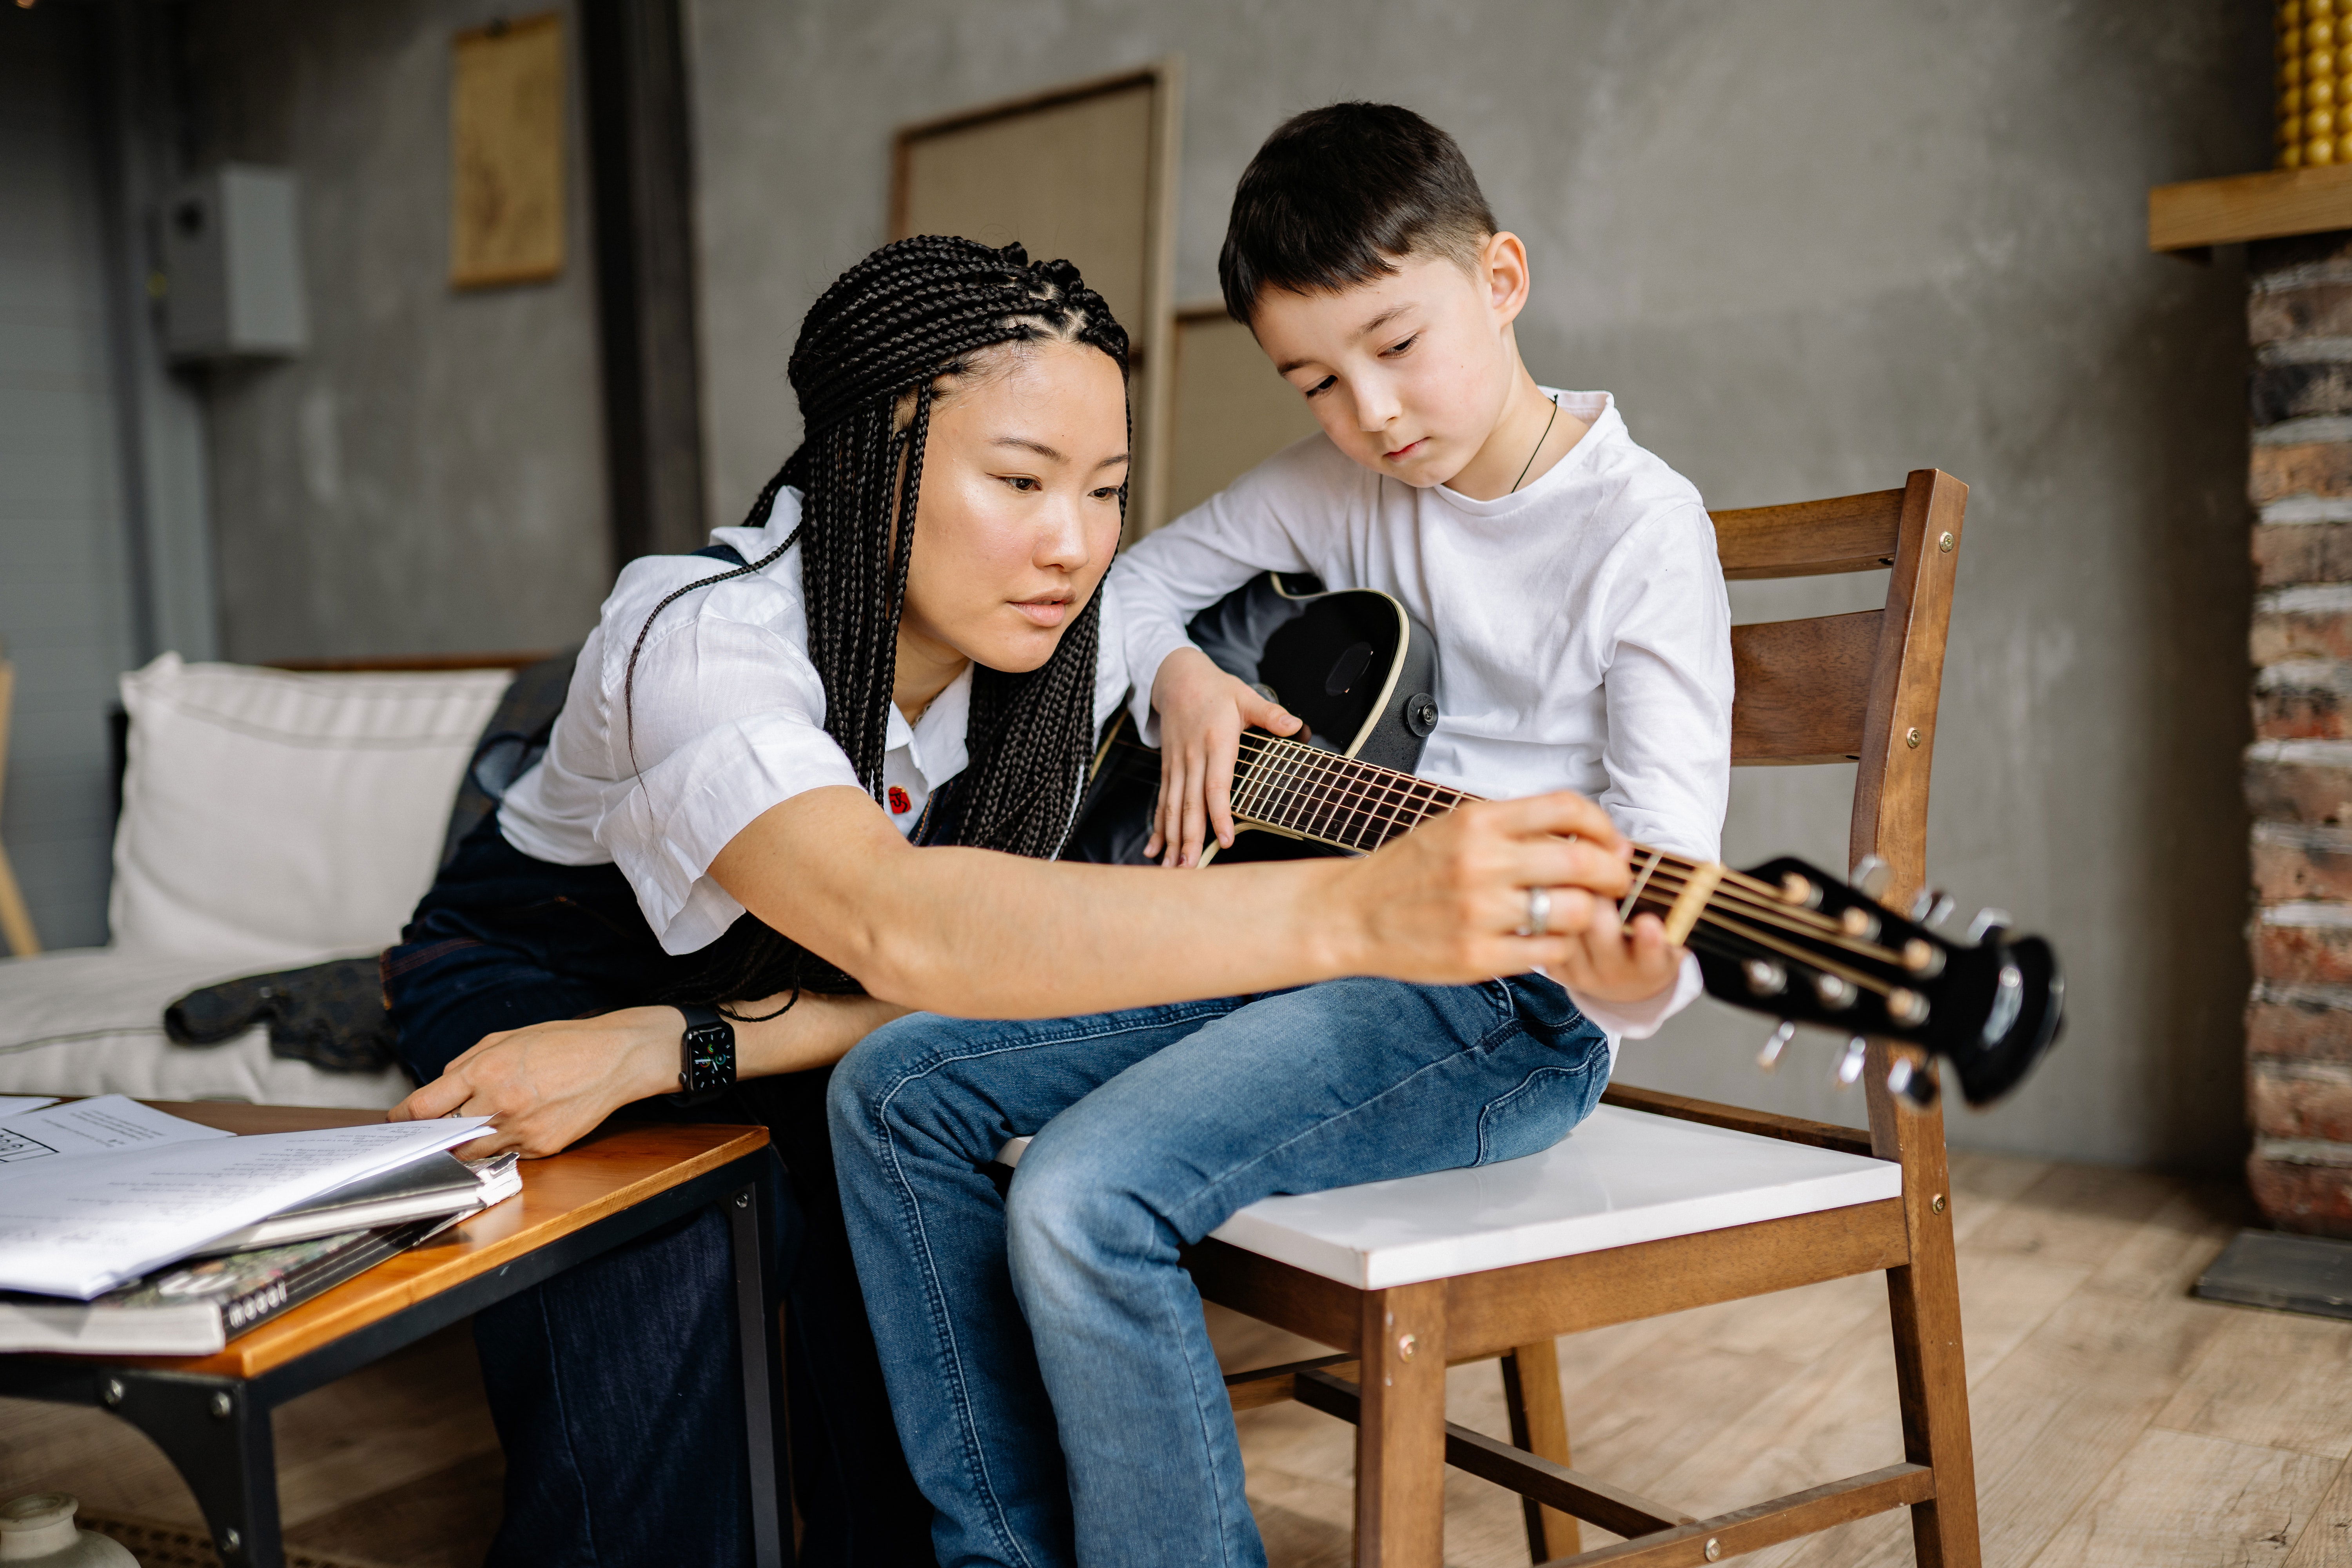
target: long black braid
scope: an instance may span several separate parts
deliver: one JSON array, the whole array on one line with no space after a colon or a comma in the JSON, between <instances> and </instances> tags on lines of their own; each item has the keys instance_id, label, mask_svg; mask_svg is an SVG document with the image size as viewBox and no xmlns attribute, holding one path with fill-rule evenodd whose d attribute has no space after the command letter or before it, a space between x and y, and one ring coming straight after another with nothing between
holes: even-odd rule
<instances>
[{"instance_id":1,"label":"long black braid","mask_svg":"<svg viewBox=\"0 0 2352 1568\"><path fill-rule=\"evenodd\" d=\"M803 440L754 500L745 526L762 526L785 485L802 491L800 526L762 559L680 587L654 607L632 648L624 689L627 718L636 661L656 616L681 595L762 571L799 542L811 657L827 694L824 724L871 795L880 800L895 666L929 421L940 382L970 373L982 352L1003 344L1055 341L1088 343L1128 370L1129 339L1102 300L1066 259L1032 263L1018 243L998 249L957 237L919 237L887 245L848 269L810 309L788 366L803 417ZM968 769L933 795L929 841L982 847L1045 859L1057 854L1069 830L1093 745L1092 703L1099 637L1098 591L1040 668L1018 675L975 666L967 734ZM666 1001L721 1002L799 992L856 993L856 981L746 914L710 949L703 969Z\"/></svg>"}]
</instances>

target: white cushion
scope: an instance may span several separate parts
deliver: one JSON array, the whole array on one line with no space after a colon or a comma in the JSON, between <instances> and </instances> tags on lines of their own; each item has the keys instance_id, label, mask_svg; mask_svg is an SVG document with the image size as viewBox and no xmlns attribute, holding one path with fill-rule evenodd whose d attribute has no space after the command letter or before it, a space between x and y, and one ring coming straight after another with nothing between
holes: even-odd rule
<instances>
[{"instance_id":1,"label":"white cushion","mask_svg":"<svg viewBox=\"0 0 2352 1568\"><path fill-rule=\"evenodd\" d=\"M1222 1241L1363 1289L1382 1289L1900 1196L1901 1168L1893 1163L1604 1104L1552 1149L1517 1160L1302 1194L1273 1196L1244 1207L1211 1234ZM1016 1139L998 1157L1014 1164L1028 1139Z\"/></svg>"},{"instance_id":2,"label":"white cushion","mask_svg":"<svg viewBox=\"0 0 2352 1568\"><path fill-rule=\"evenodd\" d=\"M306 1061L273 1057L261 1026L212 1047L173 1045L161 1025L164 1006L191 989L254 973L250 964L137 954L114 949L81 949L0 962L0 1094L89 1095L114 1092L139 1098L175 1100L241 1100L260 1103L362 1108L388 1107L405 1096L410 1085L396 1068L372 1074L329 1072ZM300 956L321 960L339 954L320 952Z\"/></svg>"},{"instance_id":3,"label":"white cushion","mask_svg":"<svg viewBox=\"0 0 2352 1568\"><path fill-rule=\"evenodd\" d=\"M282 966L325 951L372 951L392 943L435 873L450 807L478 734L512 677L505 670L393 674L303 674L218 664L187 664L170 653L121 679L131 729L121 819L116 834L110 919L114 943L130 952Z\"/></svg>"}]
</instances>

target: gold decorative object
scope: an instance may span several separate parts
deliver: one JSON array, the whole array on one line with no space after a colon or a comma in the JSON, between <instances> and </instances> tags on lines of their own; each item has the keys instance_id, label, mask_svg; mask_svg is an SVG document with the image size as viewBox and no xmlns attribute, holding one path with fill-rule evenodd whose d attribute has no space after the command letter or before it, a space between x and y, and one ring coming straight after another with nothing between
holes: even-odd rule
<instances>
[{"instance_id":1,"label":"gold decorative object","mask_svg":"<svg viewBox=\"0 0 2352 1568\"><path fill-rule=\"evenodd\" d=\"M2352 163L2352 0L2279 0L2276 8L2276 167L2287 169Z\"/></svg>"}]
</instances>

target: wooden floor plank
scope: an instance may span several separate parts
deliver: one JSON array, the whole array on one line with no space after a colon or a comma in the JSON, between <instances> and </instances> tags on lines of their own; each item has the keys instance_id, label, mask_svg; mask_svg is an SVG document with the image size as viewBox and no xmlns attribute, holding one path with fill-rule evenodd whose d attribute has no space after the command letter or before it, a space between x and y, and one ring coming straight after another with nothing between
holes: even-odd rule
<instances>
[{"instance_id":1,"label":"wooden floor plank","mask_svg":"<svg viewBox=\"0 0 2352 1568\"><path fill-rule=\"evenodd\" d=\"M2071 1517L2044 1549L2031 1560L2032 1568L2148 1568L2152 1564L2210 1564L2216 1568L2283 1568L2340 1465L2291 1449L2264 1447L2161 1428L2149 1428L2113 1469L2103 1486Z\"/></svg>"},{"instance_id":2,"label":"wooden floor plank","mask_svg":"<svg viewBox=\"0 0 2352 1568\"><path fill-rule=\"evenodd\" d=\"M2168 1183L2172 1197L2135 1225L2128 1216L2139 1205L2097 1204L2083 1217L2049 1214L1993 1241L2016 1256L2041 1252L2013 1246L2020 1234L2063 1235L2081 1254L2102 1259L2089 1279L1970 1392L1986 1563L2028 1563L2100 1486L2180 1388L2198 1356L2225 1328L2230 1309L2189 1299L2187 1287L2233 1231L2233 1223L2203 1194ZM1804 1568L1895 1568L1911 1563L1908 1533L1890 1531L1853 1556L1825 1547L1790 1559ZM2087 1182L2078 1190L2111 1194L2134 1188ZM2018 1216L2013 1209L1979 1233L1979 1240Z\"/></svg>"},{"instance_id":3,"label":"wooden floor plank","mask_svg":"<svg viewBox=\"0 0 2352 1568\"><path fill-rule=\"evenodd\" d=\"M2329 1490L2325 1494L2287 1561L2286 1568L2352 1568L2352 1460L2340 1467Z\"/></svg>"},{"instance_id":4,"label":"wooden floor plank","mask_svg":"<svg viewBox=\"0 0 2352 1568\"><path fill-rule=\"evenodd\" d=\"M2095 1268L2138 1226L2155 1215L2179 1193L2178 1183L2153 1173L2092 1166L2055 1164L1969 1233L1969 1251L1978 1257L2003 1254L2042 1257Z\"/></svg>"},{"instance_id":5,"label":"wooden floor plank","mask_svg":"<svg viewBox=\"0 0 2352 1568\"><path fill-rule=\"evenodd\" d=\"M2202 1356L2170 1404L2155 1418L2159 1426L2340 1459L2352 1453L2352 1321L2242 1308L2230 1314L2226 1326Z\"/></svg>"},{"instance_id":6,"label":"wooden floor plank","mask_svg":"<svg viewBox=\"0 0 2352 1568\"><path fill-rule=\"evenodd\" d=\"M2010 1202L2024 1194L2053 1167L2053 1161L1948 1149L1948 1165L1956 1195L1951 1215L1956 1239L1964 1239L1979 1225Z\"/></svg>"},{"instance_id":7,"label":"wooden floor plank","mask_svg":"<svg viewBox=\"0 0 2352 1568\"><path fill-rule=\"evenodd\" d=\"M362 1493L356 1500L310 1518L286 1531L289 1546L413 1568L480 1568L501 1518L503 1458L494 1452L486 1458L474 1456L388 1489Z\"/></svg>"}]
</instances>

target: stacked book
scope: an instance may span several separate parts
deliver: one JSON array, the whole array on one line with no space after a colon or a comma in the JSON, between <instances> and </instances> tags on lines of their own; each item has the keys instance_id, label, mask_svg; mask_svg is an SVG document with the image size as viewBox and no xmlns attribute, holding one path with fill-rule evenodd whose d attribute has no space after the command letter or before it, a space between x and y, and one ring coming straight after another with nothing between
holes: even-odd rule
<instances>
[{"instance_id":1,"label":"stacked book","mask_svg":"<svg viewBox=\"0 0 2352 1568\"><path fill-rule=\"evenodd\" d=\"M465 1117L236 1138L114 1095L58 1105L0 1103L0 1351L129 1354L201 1354L515 1194L522 1185L513 1153L468 1163L448 1151L481 1133L485 1119Z\"/></svg>"}]
</instances>

